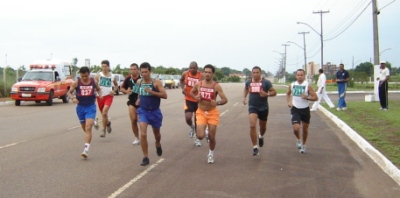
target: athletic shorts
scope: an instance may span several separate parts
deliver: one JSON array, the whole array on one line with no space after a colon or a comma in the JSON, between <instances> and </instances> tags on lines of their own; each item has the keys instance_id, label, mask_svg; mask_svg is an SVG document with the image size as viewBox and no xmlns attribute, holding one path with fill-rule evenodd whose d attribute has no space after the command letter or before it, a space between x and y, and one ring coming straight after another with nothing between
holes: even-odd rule
<instances>
[{"instance_id":1,"label":"athletic shorts","mask_svg":"<svg viewBox=\"0 0 400 198\"><path fill-rule=\"evenodd\" d=\"M268 116L269 112L269 109L267 109L260 111L258 109L254 108L249 108L249 114L252 114L253 113L258 115L258 119L263 121L267 121Z\"/></svg>"},{"instance_id":2,"label":"athletic shorts","mask_svg":"<svg viewBox=\"0 0 400 198\"><path fill-rule=\"evenodd\" d=\"M291 109L291 118L292 124L300 124L301 122L302 121L308 123L310 122L311 114L310 116L310 111L309 107L301 109L299 109L293 106Z\"/></svg>"},{"instance_id":3,"label":"athletic shorts","mask_svg":"<svg viewBox=\"0 0 400 198\"><path fill-rule=\"evenodd\" d=\"M160 109L159 108L155 110L151 111L144 110L144 109L139 107L137 110L137 111L139 118L139 123L142 122L152 125L153 128L160 128L162 125L163 116Z\"/></svg>"},{"instance_id":4,"label":"athletic shorts","mask_svg":"<svg viewBox=\"0 0 400 198\"><path fill-rule=\"evenodd\" d=\"M76 108L76 112L79 120L81 124L84 124L87 119L92 119L94 120L96 116L96 105L94 104L89 106L85 106L77 105Z\"/></svg>"},{"instance_id":5,"label":"athletic shorts","mask_svg":"<svg viewBox=\"0 0 400 198\"><path fill-rule=\"evenodd\" d=\"M205 111L199 108L198 108L196 112L196 124L199 125L205 125L209 124L217 126L219 125L219 112L217 108L215 108L209 111Z\"/></svg>"},{"instance_id":6,"label":"athletic shorts","mask_svg":"<svg viewBox=\"0 0 400 198\"><path fill-rule=\"evenodd\" d=\"M188 101L190 100L185 100L184 109L185 113L188 112L196 112L198 108L198 102Z\"/></svg>"},{"instance_id":7,"label":"athletic shorts","mask_svg":"<svg viewBox=\"0 0 400 198\"><path fill-rule=\"evenodd\" d=\"M127 105L130 106L132 106L136 108L137 109L140 107L135 104L137 102L129 100L128 102L127 100Z\"/></svg>"},{"instance_id":8,"label":"athletic shorts","mask_svg":"<svg viewBox=\"0 0 400 198\"><path fill-rule=\"evenodd\" d=\"M97 101L100 111L103 111L104 107L104 106L108 106L110 107L113 101L114 96L108 95L105 96L104 95L102 100L98 97L97 96Z\"/></svg>"}]
</instances>

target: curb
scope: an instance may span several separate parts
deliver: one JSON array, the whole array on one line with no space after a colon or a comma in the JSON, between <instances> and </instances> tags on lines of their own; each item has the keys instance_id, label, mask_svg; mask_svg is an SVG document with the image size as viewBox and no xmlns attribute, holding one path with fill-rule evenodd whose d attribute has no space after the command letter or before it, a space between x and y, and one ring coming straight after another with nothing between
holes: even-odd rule
<instances>
[{"instance_id":1,"label":"curb","mask_svg":"<svg viewBox=\"0 0 400 198\"><path fill-rule=\"evenodd\" d=\"M338 125L337 126L345 132L347 136L351 138L369 157L387 174L399 185L400 185L400 170L390 161L376 149L368 142L355 131L344 122L325 108L319 104L318 109L334 122Z\"/></svg>"}]
</instances>

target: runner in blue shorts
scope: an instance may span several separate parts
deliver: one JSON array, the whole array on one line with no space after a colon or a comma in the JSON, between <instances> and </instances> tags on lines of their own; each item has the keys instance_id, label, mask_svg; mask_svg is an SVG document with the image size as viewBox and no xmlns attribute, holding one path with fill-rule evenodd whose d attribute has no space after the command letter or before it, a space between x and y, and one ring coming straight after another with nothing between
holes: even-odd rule
<instances>
[{"instance_id":1,"label":"runner in blue shorts","mask_svg":"<svg viewBox=\"0 0 400 198\"><path fill-rule=\"evenodd\" d=\"M88 67L83 67L79 69L80 77L72 84L68 93L69 98L76 104L77 104L76 111L79 120L82 128L85 133L84 142L85 140L84 150L81 155L85 160L88 156L89 149L92 137L92 129L96 115L96 107L95 103L96 99L95 91L100 94L99 97L101 97L101 90L96 80L90 77L90 71ZM76 93L76 98L71 94L75 91Z\"/></svg>"},{"instance_id":2,"label":"runner in blue shorts","mask_svg":"<svg viewBox=\"0 0 400 198\"><path fill-rule=\"evenodd\" d=\"M140 70L142 77L137 83L139 84L139 97L136 102L136 105L140 107L137 110L139 118L139 124L141 133L140 136L141 142L141 146L143 153L144 157L142 161L141 166L145 166L149 164L148 152L147 129L147 125L152 125L153 133L155 137L156 143L155 143L158 157L162 155L162 150L160 142L161 136L160 129L162 125L162 114L160 108L161 98L167 99L167 94L160 80L151 78L151 67L149 63L145 62L140 65Z\"/></svg>"}]
</instances>

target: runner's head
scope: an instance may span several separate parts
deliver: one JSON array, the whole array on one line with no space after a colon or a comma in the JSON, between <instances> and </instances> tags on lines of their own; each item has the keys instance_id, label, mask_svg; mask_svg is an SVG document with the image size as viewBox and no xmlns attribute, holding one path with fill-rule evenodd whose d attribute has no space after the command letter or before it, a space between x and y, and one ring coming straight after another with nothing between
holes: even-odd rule
<instances>
[{"instance_id":1,"label":"runner's head","mask_svg":"<svg viewBox=\"0 0 400 198\"><path fill-rule=\"evenodd\" d=\"M192 61L189 66L189 70L192 75L196 75L198 70L198 67L197 62L193 61Z\"/></svg>"},{"instance_id":2,"label":"runner's head","mask_svg":"<svg viewBox=\"0 0 400 198\"><path fill-rule=\"evenodd\" d=\"M298 82L298 83L302 83L304 81L305 75L305 71L302 69L298 69L296 72L296 78Z\"/></svg>"},{"instance_id":3,"label":"runner's head","mask_svg":"<svg viewBox=\"0 0 400 198\"><path fill-rule=\"evenodd\" d=\"M105 73L110 72L110 64L108 60L104 60L101 62L102 72L107 72Z\"/></svg>"},{"instance_id":4,"label":"runner's head","mask_svg":"<svg viewBox=\"0 0 400 198\"><path fill-rule=\"evenodd\" d=\"M344 69L344 64L341 63L339 66L340 71L343 71Z\"/></svg>"},{"instance_id":5,"label":"runner's head","mask_svg":"<svg viewBox=\"0 0 400 198\"><path fill-rule=\"evenodd\" d=\"M215 71L215 67L210 64L206 64L208 65L205 65L203 70L204 74L204 77L206 81L211 81L213 80L213 76Z\"/></svg>"},{"instance_id":6,"label":"runner's head","mask_svg":"<svg viewBox=\"0 0 400 198\"><path fill-rule=\"evenodd\" d=\"M322 74L323 72L324 74L323 69L319 69L319 73Z\"/></svg>"},{"instance_id":7,"label":"runner's head","mask_svg":"<svg viewBox=\"0 0 400 198\"><path fill-rule=\"evenodd\" d=\"M79 69L80 77L82 80L83 81L88 81L88 80L90 76L90 71L88 67L84 66L85 67L82 67Z\"/></svg>"},{"instance_id":8,"label":"runner's head","mask_svg":"<svg viewBox=\"0 0 400 198\"><path fill-rule=\"evenodd\" d=\"M259 80L261 77L261 68L258 66L254 66L252 69L252 78L255 80Z\"/></svg>"},{"instance_id":9,"label":"runner's head","mask_svg":"<svg viewBox=\"0 0 400 198\"><path fill-rule=\"evenodd\" d=\"M140 72L143 78L147 80L151 78L151 65L147 62L143 62L140 66Z\"/></svg>"},{"instance_id":10,"label":"runner's head","mask_svg":"<svg viewBox=\"0 0 400 198\"><path fill-rule=\"evenodd\" d=\"M130 69L131 75L136 76L139 74L139 70L138 67L139 67L136 63L132 63L130 66Z\"/></svg>"}]
</instances>

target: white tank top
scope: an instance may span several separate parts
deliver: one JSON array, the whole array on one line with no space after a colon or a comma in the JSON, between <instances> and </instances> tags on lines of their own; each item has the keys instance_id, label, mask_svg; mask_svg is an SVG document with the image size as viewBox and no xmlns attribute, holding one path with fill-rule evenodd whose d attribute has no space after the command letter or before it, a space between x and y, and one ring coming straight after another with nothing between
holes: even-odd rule
<instances>
[{"instance_id":1,"label":"white tank top","mask_svg":"<svg viewBox=\"0 0 400 198\"><path fill-rule=\"evenodd\" d=\"M105 76L101 71L99 74L100 76L99 81L99 85L101 89L102 93L102 97L103 96L109 95L112 90L113 82L115 77L111 72L109 73L110 75L109 77Z\"/></svg>"},{"instance_id":2,"label":"white tank top","mask_svg":"<svg viewBox=\"0 0 400 198\"><path fill-rule=\"evenodd\" d=\"M304 81L302 82L304 83L300 84L296 81L291 84L292 97L293 95L292 102L293 106L299 109L303 109L309 107L309 100L303 99L302 100L301 95L305 92L308 97L308 82Z\"/></svg>"}]
</instances>

